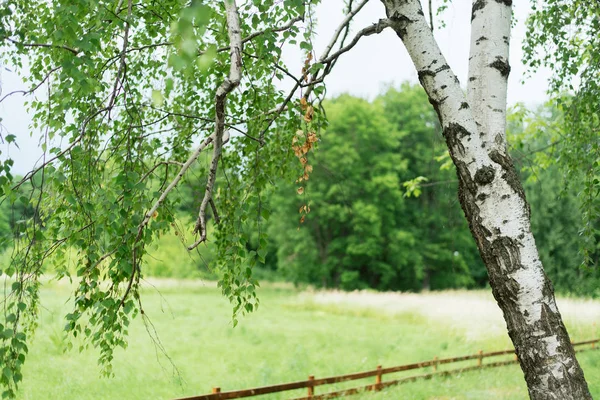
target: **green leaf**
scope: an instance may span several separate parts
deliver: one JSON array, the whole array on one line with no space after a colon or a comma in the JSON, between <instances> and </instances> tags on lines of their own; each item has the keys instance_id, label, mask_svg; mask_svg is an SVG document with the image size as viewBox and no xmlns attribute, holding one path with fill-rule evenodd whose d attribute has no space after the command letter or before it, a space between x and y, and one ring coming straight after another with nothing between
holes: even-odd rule
<instances>
[{"instance_id":1,"label":"green leaf","mask_svg":"<svg viewBox=\"0 0 600 400\"><path fill-rule=\"evenodd\" d=\"M152 90L152 102L155 107L162 107L163 103L164 105L164 100L165 100L161 91L157 90Z\"/></svg>"}]
</instances>

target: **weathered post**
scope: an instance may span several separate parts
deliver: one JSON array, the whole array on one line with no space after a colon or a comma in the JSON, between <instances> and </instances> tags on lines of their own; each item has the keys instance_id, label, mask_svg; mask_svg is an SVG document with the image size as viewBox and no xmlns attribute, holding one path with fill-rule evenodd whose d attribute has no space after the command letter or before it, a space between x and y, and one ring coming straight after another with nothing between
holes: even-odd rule
<instances>
[{"instance_id":1,"label":"weathered post","mask_svg":"<svg viewBox=\"0 0 600 400\"><path fill-rule=\"evenodd\" d=\"M314 393L314 387L313 385L309 383L308 390L308 397L313 397ZM314 376L312 375L311 374L308 378L309 381L314 381Z\"/></svg>"}]
</instances>

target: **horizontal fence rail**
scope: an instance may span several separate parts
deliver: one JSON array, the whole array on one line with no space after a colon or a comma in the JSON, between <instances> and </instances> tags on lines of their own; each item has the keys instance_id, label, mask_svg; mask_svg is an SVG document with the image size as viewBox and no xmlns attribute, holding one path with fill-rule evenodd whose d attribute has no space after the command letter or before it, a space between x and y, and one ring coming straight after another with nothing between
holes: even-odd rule
<instances>
[{"instance_id":1,"label":"horizontal fence rail","mask_svg":"<svg viewBox=\"0 0 600 400\"><path fill-rule=\"evenodd\" d=\"M219 387L214 387L211 394L207 394L182 398L177 400L218 400L235 399L282 392L300 389L307 389L307 396L295 398L294 400L308 400L327 399L351 395L366 391L376 391L388 387L417 380L449 375L486 368L492 368L517 363L516 355L514 349L483 353L481 350L477 354L441 359L435 358L431 360L410 364L384 368L380 366L373 370L329 377L316 379L312 375L306 380L241 390L222 392ZM353 388L321 394L315 394L314 387L363 379L375 376L376 383ZM434 372L400 378L383 382L383 375L412 370L423 369L431 366ZM477 360L477 365L441 371L437 370L439 365L461 362L471 360ZM596 344L600 342L600 338L573 343L575 347L590 345L590 347L576 350L580 351L597 349ZM495 357L504 355L515 355L514 359L483 364L485 358Z\"/></svg>"}]
</instances>

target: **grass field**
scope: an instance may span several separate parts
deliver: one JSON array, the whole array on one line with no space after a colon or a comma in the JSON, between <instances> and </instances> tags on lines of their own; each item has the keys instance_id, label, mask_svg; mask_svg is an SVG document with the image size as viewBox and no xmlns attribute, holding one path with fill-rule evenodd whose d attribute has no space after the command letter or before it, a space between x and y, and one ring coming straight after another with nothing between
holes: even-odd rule
<instances>
[{"instance_id":1,"label":"grass field","mask_svg":"<svg viewBox=\"0 0 600 400\"><path fill-rule=\"evenodd\" d=\"M219 386L225 391L306 379L310 374L321 377L374 369L377 365L392 366L427 360L434 356L447 357L511 348L501 315L488 292L447 292L416 295L412 294L341 293L333 292L300 292L283 285L260 288L261 306L257 312L241 320L236 328L231 327L231 307L212 284L157 281L144 292L145 311L151 319L171 361L159 352L138 318L132 325L128 350L117 352L115 364L116 378L100 378L95 351L64 353L63 316L69 309L68 288L57 284L47 285L42 294L43 309L39 328L31 346L18 399L170 399L210 392L212 386ZM402 385L379 392L354 396L353 399L526 399L526 390L520 369L515 365ZM583 340L599 336L594 322L600 319L600 302L560 299L559 305L573 340ZM600 397L600 352L589 351L579 356L594 397ZM262 398L277 399L303 395L306 391L296 391ZM351 382L334 388L358 386L373 382L368 380ZM335 389L331 386L316 388L317 393Z\"/></svg>"}]
</instances>

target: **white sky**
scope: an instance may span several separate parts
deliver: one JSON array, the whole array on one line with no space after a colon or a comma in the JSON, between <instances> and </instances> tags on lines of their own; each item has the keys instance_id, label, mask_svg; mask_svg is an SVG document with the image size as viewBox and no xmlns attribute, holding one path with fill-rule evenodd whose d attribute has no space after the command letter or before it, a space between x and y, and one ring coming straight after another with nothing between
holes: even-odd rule
<instances>
[{"instance_id":1,"label":"white sky","mask_svg":"<svg viewBox=\"0 0 600 400\"><path fill-rule=\"evenodd\" d=\"M329 96L347 93L372 99L389 84L399 84L405 81L418 82L416 72L401 41L390 28L380 34L363 38L351 51L342 55L326 82ZM509 77L508 98L509 106L521 101L531 106L545 102L549 70L541 70L532 77L526 78L526 70L522 63L522 43L525 37L525 20L530 11L529 1L519 1L513 6L516 23L512 31L510 56L511 72ZM14 173L23 174L32 168L41 155L41 151L38 147L38 134L30 135L29 125L32 120L24 107L25 97L16 94L0 104L1 134L16 134L19 149L0 143L0 159L13 158L15 162ZM470 35L471 0L453 0L442 17L446 22L446 28L440 30L438 20L435 36L448 62L464 86L467 78ZM317 10L318 34L315 44L317 56L322 51L342 18L342 2L338 0L324 0ZM385 17L384 7L379 0L371 0L355 18L352 31L357 31ZM16 74L2 69L0 76L2 95L25 87ZM297 54L287 54L286 61L292 65L302 66L302 58Z\"/></svg>"}]
</instances>

